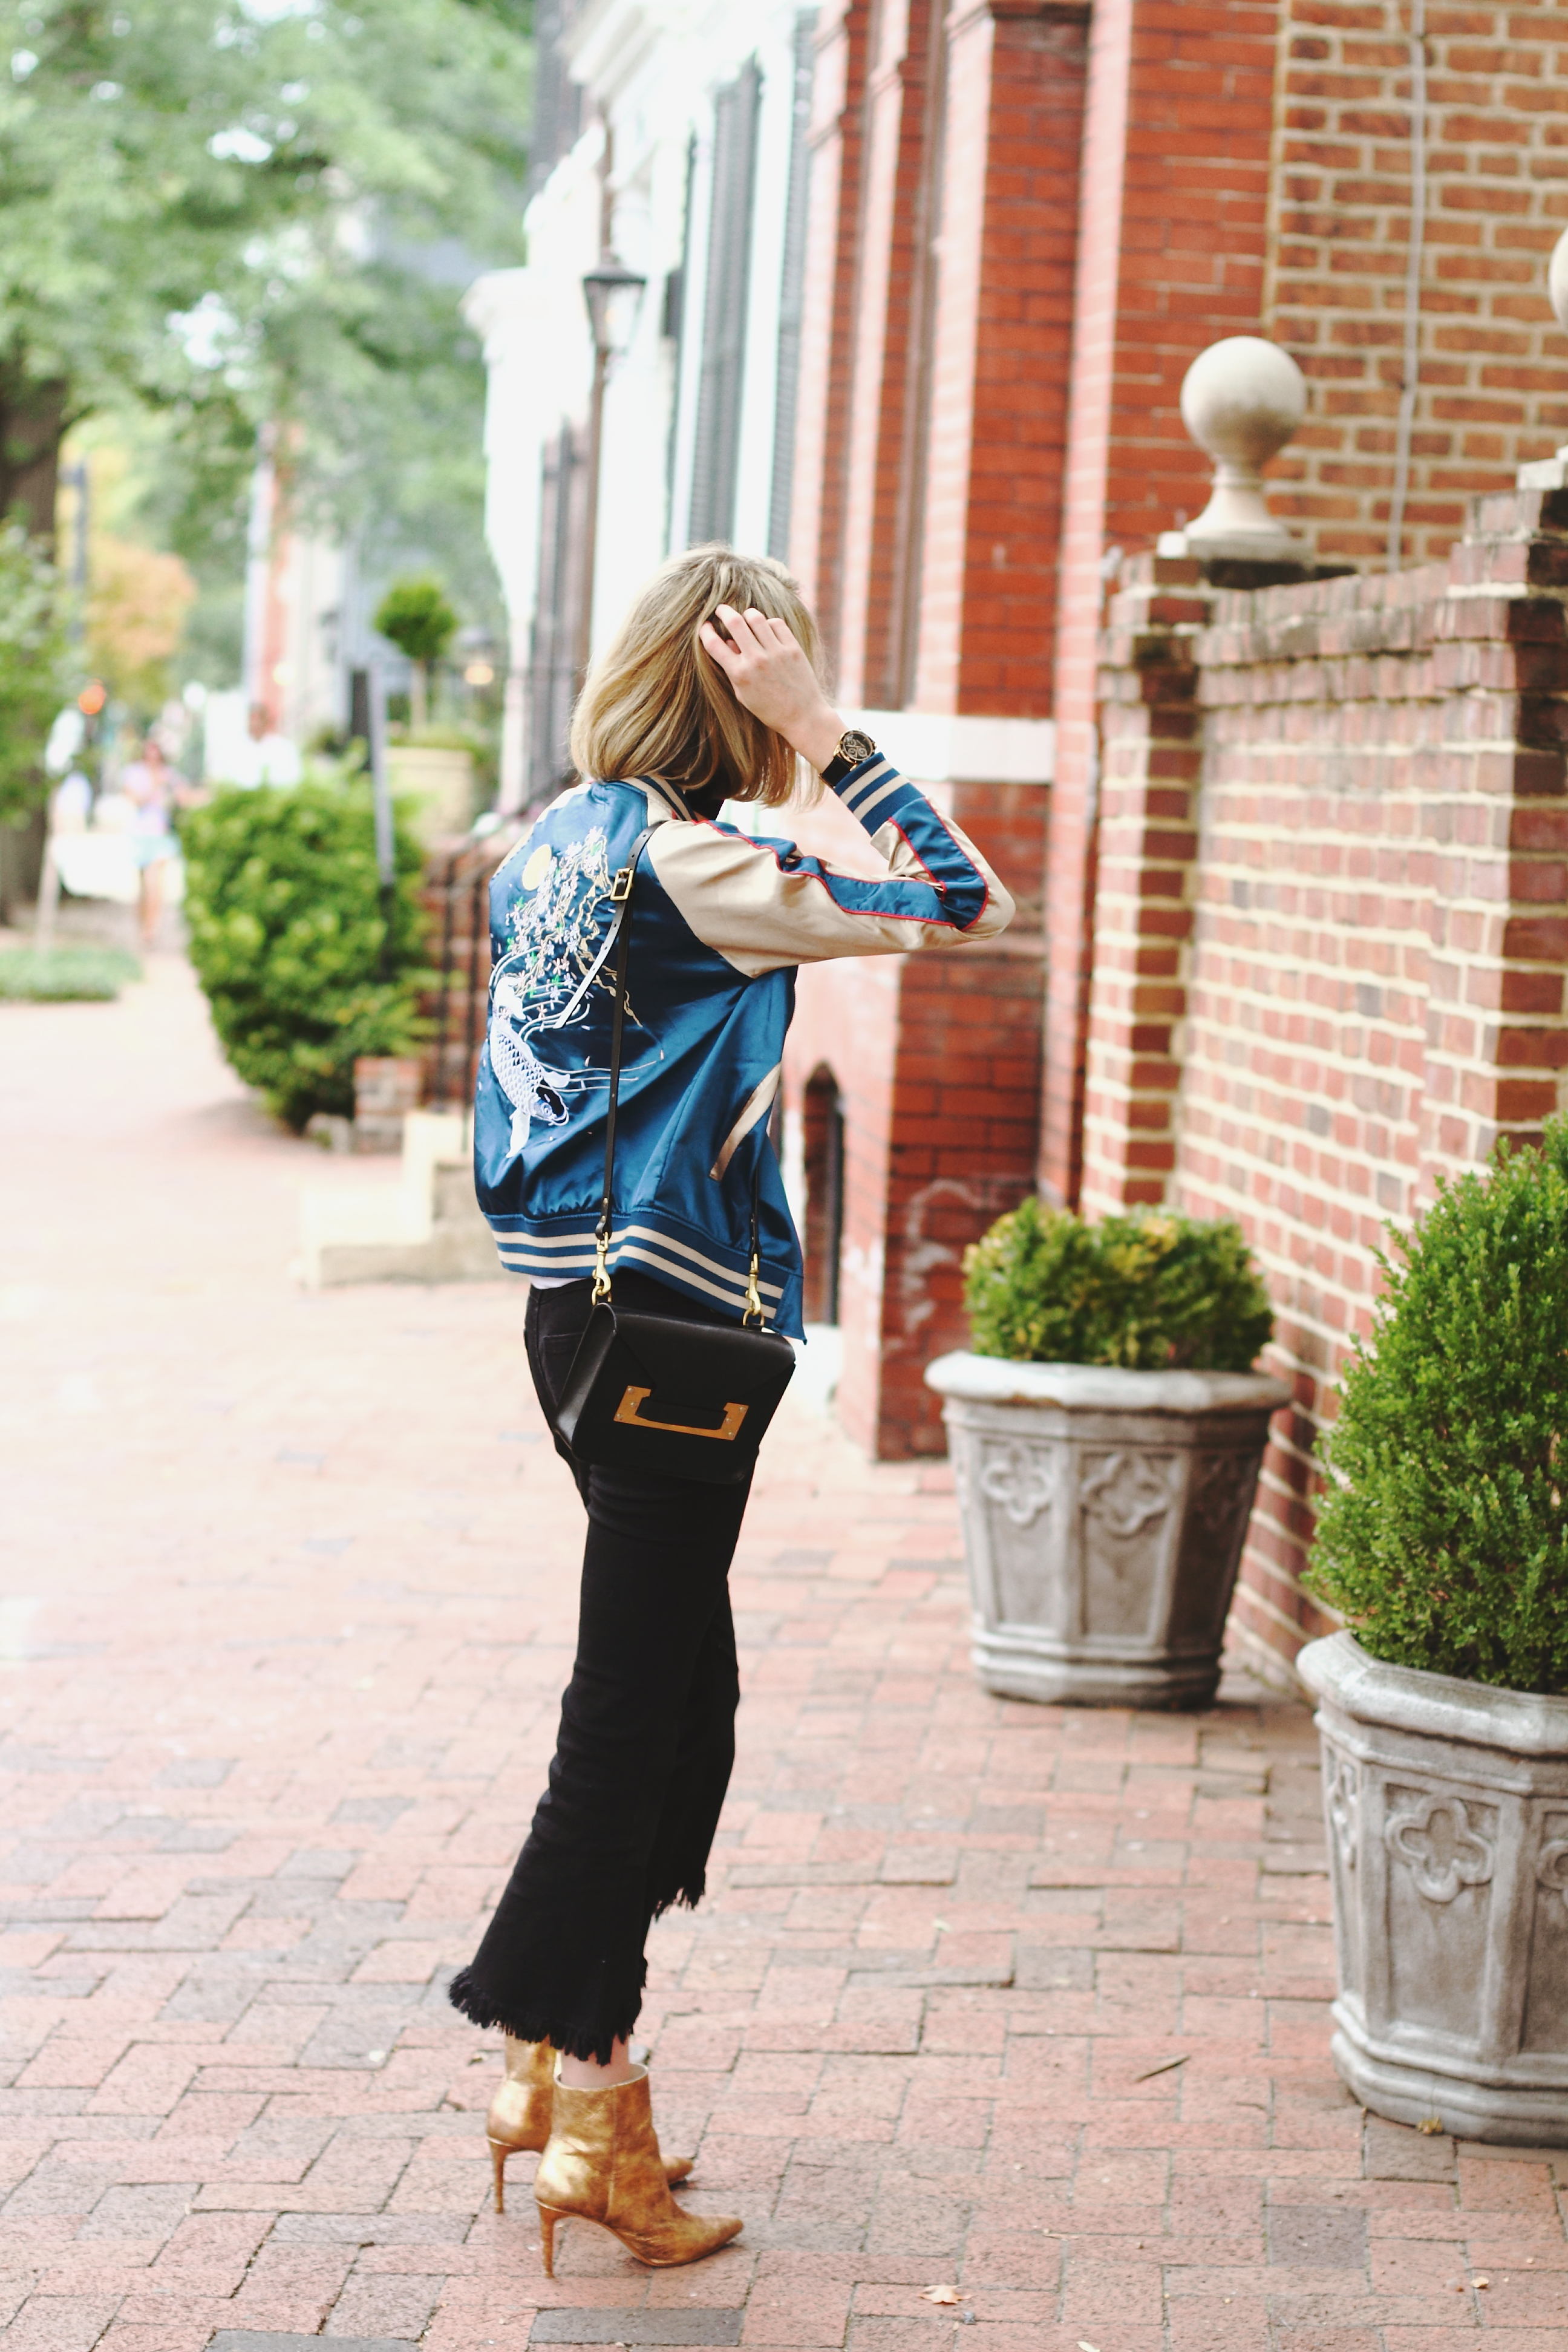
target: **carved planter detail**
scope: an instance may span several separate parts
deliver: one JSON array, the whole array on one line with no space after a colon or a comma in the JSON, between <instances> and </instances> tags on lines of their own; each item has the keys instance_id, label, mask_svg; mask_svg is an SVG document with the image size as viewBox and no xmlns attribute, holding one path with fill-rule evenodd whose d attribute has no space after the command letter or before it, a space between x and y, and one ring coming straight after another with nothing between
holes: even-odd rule
<instances>
[{"instance_id":1,"label":"carved planter detail","mask_svg":"<svg viewBox=\"0 0 1568 2352\"><path fill-rule=\"evenodd\" d=\"M1222 1635L1247 1526L1270 1414L1289 1400L1284 1384L1261 1375L1138 1371L1033 1364L954 1352L928 1367L926 1381L943 1395L974 1607L973 1658L982 1683L998 1694L1043 1701L1166 1707L1205 1705L1217 1687Z\"/></svg>"},{"instance_id":2,"label":"carved planter detail","mask_svg":"<svg viewBox=\"0 0 1568 2352\"><path fill-rule=\"evenodd\" d=\"M1383 1664L1342 1632L1303 1649L1297 1667L1318 1697L1339 1980L1332 2055L1340 2074L1364 2105L1391 2119L1508 2145L1568 2145L1568 1698L1541 1697Z\"/></svg>"}]
</instances>

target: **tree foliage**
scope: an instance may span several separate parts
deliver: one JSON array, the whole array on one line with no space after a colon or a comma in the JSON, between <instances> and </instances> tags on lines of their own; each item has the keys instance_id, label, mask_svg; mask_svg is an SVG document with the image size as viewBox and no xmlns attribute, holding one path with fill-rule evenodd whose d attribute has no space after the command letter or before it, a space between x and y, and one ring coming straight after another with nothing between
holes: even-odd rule
<instances>
[{"instance_id":1,"label":"tree foliage","mask_svg":"<svg viewBox=\"0 0 1568 2352\"><path fill-rule=\"evenodd\" d=\"M1031 1197L965 1251L965 1299L976 1352L1014 1360L1113 1366L1140 1370L1246 1370L1271 1334L1273 1318L1269 1297L1237 1225L1144 1211L1089 1223L1069 1212L1050 1210Z\"/></svg>"},{"instance_id":2,"label":"tree foliage","mask_svg":"<svg viewBox=\"0 0 1568 2352\"><path fill-rule=\"evenodd\" d=\"M384 405L407 355L398 309L417 317L421 345L439 308L450 340L462 268L434 285L429 257L454 237L486 260L515 255L530 52L514 7L444 0L312 0L308 5L254 0L0 0L10 66L0 93L0 514L24 504L47 529L55 446L74 419L132 394L172 414L197 444L234 455L260 420L310 420L298 457L299 493L353 496L365 415Z\"/></svg>"},{"instance_id":3,"label":"tree foliage","mask_svg":"<svg viewBox=\"0 0 1568 2352\"><path fill-rule=\"evenodd\" d=\"M190 951L225 1052L241 1079L259 1089L273 1113L298 1131L315 1111L352 1112L355 1058L407 1053L418 1039L426 919L419 895L423 856L401 804L397 815L390 953L378 881L369 781L322 766L296 788L227 789L182 819Z\"/></svg>"},{"instance_id":4,"label":"tree foliage","mask_svg":"<svg viewBox=\"0 0 1568 2352\"><path fill-rule=\"evenodd\" d=\"M47 790L42 760L51 724L68 690L67 647L58 575L40 547L16 522L0 525L0 823L14 822L41 804Z\"/></svg>"},{"instance_id":5,"label":"tree foliage","mask_svg":"<svg viewBox=\"0 0 1568 2352\"><path fill-rule=\"evenodd\" d=\"M1342 1381L1339 1417L1318 1443L1329 1484L1320 1507L1310 1588L1346 1617L1363 1647L1389 1662L1532 1693L1568 1694L1568 1119L1550 1122L1542 1150L1498 1148L1489 1170L1440 1183L1437 1199L1412 1234L1392 1234L1396 1259L1380 1258L1386 1284L1369 1341L1358 1342Z\"/></svg>"},{"instance_id":6,"label":"tree foliage","mask_svg":"<svg viewBox=\"0 0 1568 2352\"><path fill-rule=\"evenodd\" d=\"M426 665L441 660L458 627L458 616L447 599L441 582L432 575L411 575L394 580L375 611L373 625L412 661Z\"/></svg>"}]
</instances>

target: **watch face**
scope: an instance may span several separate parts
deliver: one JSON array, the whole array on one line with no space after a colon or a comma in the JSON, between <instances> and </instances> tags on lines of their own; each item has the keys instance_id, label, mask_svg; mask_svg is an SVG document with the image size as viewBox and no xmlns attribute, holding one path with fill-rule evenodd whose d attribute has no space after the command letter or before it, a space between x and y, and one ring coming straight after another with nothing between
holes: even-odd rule
<instances>
[{"instance_id":1,"label":"watch face","mask_svg":"<svg viewBox=\"0 0 1568 2352\"><path fill-rule=\"evenodd\" d=\"M842 735L837 749L837 756L852 766L858 765L874 755L876 749L874 741L865 732L856 730L848 730Z\"/></svg>"}]
</instances>

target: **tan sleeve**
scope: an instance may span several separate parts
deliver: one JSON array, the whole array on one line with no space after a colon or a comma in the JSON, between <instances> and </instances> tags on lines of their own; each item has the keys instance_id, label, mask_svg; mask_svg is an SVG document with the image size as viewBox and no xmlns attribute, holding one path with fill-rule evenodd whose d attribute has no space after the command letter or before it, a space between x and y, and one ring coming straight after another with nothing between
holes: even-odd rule
<instances>
[{"instance_id":1,"label":"tan sleeve","mask_svg":"<svg viewBox=\"0 0 1568 2352\"><path fill-rule=\"evenodd\" d=\"M959 827L939 814L920 790L879 759L847 780L838 795L865 825L886 877L876 882L844 874L787 841L752 838L720 823L659 824L645 853L659 882L696 937L748 977L791 965L852 955L901 953L990 939L1007 928L1015 910L1011 896Z\"/></svg>"}]
</instances>

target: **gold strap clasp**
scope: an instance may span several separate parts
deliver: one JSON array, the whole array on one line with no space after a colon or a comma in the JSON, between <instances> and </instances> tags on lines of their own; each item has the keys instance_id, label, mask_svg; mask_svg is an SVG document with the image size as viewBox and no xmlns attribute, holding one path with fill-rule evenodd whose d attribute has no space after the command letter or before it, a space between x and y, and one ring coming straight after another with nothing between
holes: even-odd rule
<instances>
[{"instance_id":1,"label":"gold strap clasp","mask_svg":"<svg viewBox=\"0 0 1568 2352\"><path fill-rule=\"evenodd\" d=\"M595 1306L611 1302L611 1285L607 1265L607 1255L609 1244L609 1235L604 1232L595 1236L595 1259L590 1303Z\"/></svg>"},{"instance_id":2,"label":"gold strap clasp","mask_svg":"<svg viewBox=\"0 0 1568 2352\"><path fill-rule=\"evenodd\" d=\"M766 1316L759 1287L759 1258L754 1253L750 1263L742 1322L744 1328L765 1328Z\"/></svg>"}]
</instances>

